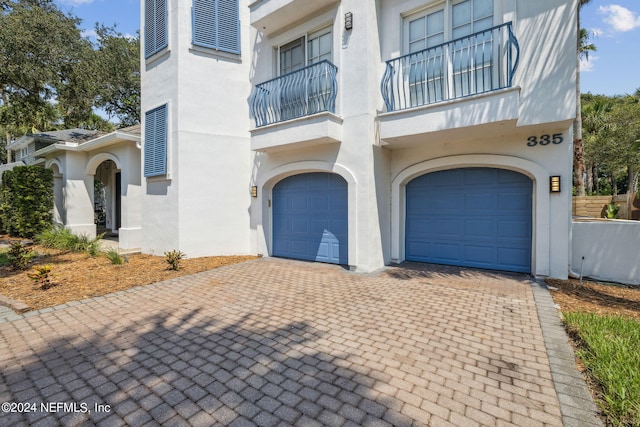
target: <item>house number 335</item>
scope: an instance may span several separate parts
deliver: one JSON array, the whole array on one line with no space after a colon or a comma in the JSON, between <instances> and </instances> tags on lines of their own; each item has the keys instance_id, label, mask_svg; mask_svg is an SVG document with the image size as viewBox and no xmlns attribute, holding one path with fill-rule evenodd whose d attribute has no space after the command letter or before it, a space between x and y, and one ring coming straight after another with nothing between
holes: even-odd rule
<instances>
[{"instance_id":1,"label":"house number 335","mask_svg":"<svg viewBox=\"0 0 640 427\"><path fill-rule=\"evenodd\" d=\"M532 136L528 137L527 146L532 147L539 145L544 146L548 145L552 143L557 145L562 143L564 141L563 134L559 133L551 135L545 134L538 136Z\"/></svg>"}]
</instances>

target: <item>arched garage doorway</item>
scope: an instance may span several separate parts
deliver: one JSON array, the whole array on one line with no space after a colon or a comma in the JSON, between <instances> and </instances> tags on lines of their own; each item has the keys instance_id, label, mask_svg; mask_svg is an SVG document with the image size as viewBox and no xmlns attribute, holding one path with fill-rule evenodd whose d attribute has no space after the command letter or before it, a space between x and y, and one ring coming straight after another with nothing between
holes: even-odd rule
<instances>
[{"instance_id":1,"label":"arched garage doorway","mask_svg":"<svg viewBox=\"0 0 640 427\"><path fill-rule=\"evenodd\" d=\"M531 272L532 228L532 181L524 175L510 170L477 167L444 170L419 176L406 184L406 209L405 260L519 272Z\"/></svg>"},{"instance_id":2,"label":"arched garage doorway","mask_svg":"<svg viewBox=\"0 0 640 427\"><path fill-rule=\"evenodd\" d=\"M348 265L348 186L344 178L334 173L313 172L290 176L280 181L274 186L272 195L273 235L273 256Z\"/></svg>"}]
</instances>

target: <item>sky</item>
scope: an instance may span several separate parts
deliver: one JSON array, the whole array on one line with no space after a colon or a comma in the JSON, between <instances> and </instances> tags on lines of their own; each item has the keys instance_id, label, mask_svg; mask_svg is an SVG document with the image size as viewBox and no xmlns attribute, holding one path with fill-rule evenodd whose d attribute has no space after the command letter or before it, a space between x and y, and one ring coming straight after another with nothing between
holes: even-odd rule
<instances>
[{"instance_id":1,"label":"sky","mask_svg":"<svg viewBox=\"0 0 640 427\"><path fill-rule=\"evenodd\" d=\"M597 51L589 54L589 61L583 61L581 68L581 88L583 92L613 96L633 93L640 88L640 0L592 0L582 8L582 27L588 30L591 37L590 42L596 45ZM91 36L95 23L99 22L108 26L116 25L119 32L128 35L135 35L140 26L140 0L54 0L62 9L82 19L82 28L86 31L86 35Z\"/></svg>"},{"instance_id":2,"label":"sky","mask_svg":"<svg viewBox=\"0 0 640 427\"><path fill-rule=\"evenodd\" d=\"M593 0L588 4L583 6L581 14L581 26L590 32L590 42L596 45L597 51L590 53L588 61L583 61L581 65L581 89L583 93L590 92L594 94L615 95L633 94L640 86L640 0Z\"/></svg>"},{"instance_id":3,"label":"sky","mask_svg":"<svg viewBox=\"0 0 640 427\"><path fill-rule=\"evenodd\" d=\"M109 26L115 26L118 31L125 35L135 35L140 27L140 0L54 0L57 5L64 11L76 16L82 20L81 27L85 31L85 35L90 36L95 33L94 28L96 22Z\"/></svg>"}]
</instances>

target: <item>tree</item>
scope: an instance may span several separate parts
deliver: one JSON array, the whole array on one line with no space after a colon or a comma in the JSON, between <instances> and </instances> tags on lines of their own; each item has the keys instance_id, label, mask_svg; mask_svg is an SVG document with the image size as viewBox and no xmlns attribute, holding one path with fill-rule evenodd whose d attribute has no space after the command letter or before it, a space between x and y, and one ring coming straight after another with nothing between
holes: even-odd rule
<instances>
[{"instance_id":1,"label":"tree","mask_svg":"<svg viewBox=\"0 0 640 427\"><path fill-rule=\"evenodd\" d=\"M5 147L13 138L35 130L42 131L77 127L110 131L114 127L112 123L96 115L96 109L101 108L108 114L110 119L118 118L124 126L139 123L140 86L139 39L125 37L111 28L97 25L98 39L95 46L87 39L82 37L77 18L63 13L51 0L0 0L0 130L2 137L0 147L0 161L6 161Z\"/></svg>"},{"instance_id":2,"label":"tree","mask_svg":"<svg viewBox=\"0 0 640 427\"><path fill-rule=\"evenodd\" d=\"M577 62L576 81L576 117L574 121L573 128L574 139L573 143L574 153L573 165L574 173L574 182L577 196L584 196L585 192L584 173L585 173L584 158L584 146L582 134L581 100L580 77L580 60L584 57L588 58L589 51L595 51L595 45L591 44L587 44L588 38L588 32L581 28L580 19L580 9L592 0L580 0L578 6L577 17L577 54L576 58Z\"/></svg>"},{"instance_id":3,"label":"tree","mask_svg":"<svg viewBox=\"0 0 640 427\"><path fill-rule=\"evenodd\" d=\"M100 81L96 106L102 108L112 117L117 117L123 126L128 126L140 123L140 46L139 37L127 37L118 32L113 28L97 25L96 30L98 40L97 59L98 80Z\"/></svg>"},{"instance_id":4,"label":"tree","mask_svg":"<svg viewBox=\"0 0 640 427\"><path fill-rule=\"evenodd\" d=\"M618 184L623 185L627 192L638 192L638 173L640 169L640 98L636 96L625 96L609 97L602 95L584 94L583 99L583 109L585 145L585 161L592 168L596 168L610 180L612 192L617 192Z\"/></svg>"},{"instance_id":5,"label":"tree","mask_svg":"<svg viewBox=\"0 0 640 427\"><path fill-rule=\"evenodd\" d=\"M77 59L90 50L90 44L81 37L77 19L61 12L51 0L4 0L0 14L0 125L5 132L5 143L9 143L14 132L39 127L44 131L53 126L55 115L51 105L56 101L63 104L72 102L67 94L60 90L69 80L70 76L78 63Z\"/></svg>"}]
</instances>

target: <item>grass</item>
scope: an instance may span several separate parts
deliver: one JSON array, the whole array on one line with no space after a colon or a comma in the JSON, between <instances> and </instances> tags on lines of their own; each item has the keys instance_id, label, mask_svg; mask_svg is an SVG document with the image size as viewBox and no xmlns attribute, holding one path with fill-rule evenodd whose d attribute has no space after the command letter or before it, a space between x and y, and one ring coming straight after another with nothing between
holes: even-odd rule
<instances>
[{"instance_id":1,"label":"grass","mask_svg":"<svg viewBox=\"0 0 640 427\"><path fill-rule=\"evenodd\" d=\"M610 315L604 316L589 313L564 313L564 321L569 331L577 336L580 345L577 354L589 372L602 388L601 408L613 425L618 426L640 426L640 322L627 317Z\"/></svg>"},{"instance_id":2,"label":"grass","mask_svg":"<svg viewBox=\"0 0 640 427\"><path fill-rule=\"evenodd\" d=\"M100 235L95 238L91 238L84 234L82 235L76 235L66 228L57 226L49 229L40 234L36 238L38 243L45 247L76 252L85 252L95 257L100 252L99 241L103 235Z\"/></svg>"}]
</instances>

